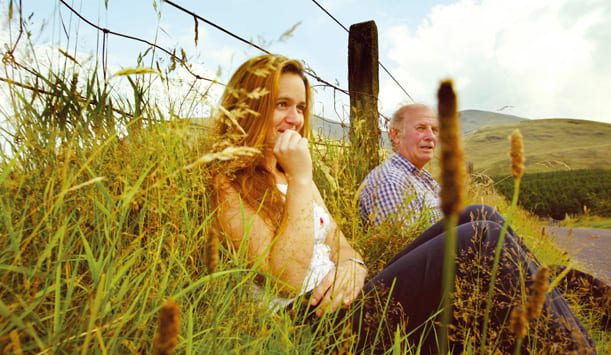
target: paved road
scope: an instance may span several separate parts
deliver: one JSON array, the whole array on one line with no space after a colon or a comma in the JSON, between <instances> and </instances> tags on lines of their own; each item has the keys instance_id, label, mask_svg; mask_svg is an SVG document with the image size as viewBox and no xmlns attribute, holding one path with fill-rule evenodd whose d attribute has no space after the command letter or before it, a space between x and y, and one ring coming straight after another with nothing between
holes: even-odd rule
<instances>
[{"instance_id":1,"label":"paved road","mask_svg":"<svg viewBox=\"0 0 611 355\"><path fill-rule=\"evenodd\" d=\"M609 254L611 253L611 229L574 228L552 227L546 227L546 229L560 247L566 250L569 255L586 268L589 272L603 280L608 284L611 284L611 258Z\"/></svg>"}]
</instances>

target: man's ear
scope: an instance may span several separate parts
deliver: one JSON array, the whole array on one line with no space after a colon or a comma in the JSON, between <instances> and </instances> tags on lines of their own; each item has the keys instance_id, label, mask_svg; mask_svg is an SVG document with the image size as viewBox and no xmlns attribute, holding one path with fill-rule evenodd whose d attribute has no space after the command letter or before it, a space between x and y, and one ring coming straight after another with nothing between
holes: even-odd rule
<instances>
[{"instance_id":1,"label":"man's ear","mask_svg":"<svg viewBox=\"0 0 611 355\"><path fill-rule=\"evenodd\" d=\"M393 144L397 144L398 142L398 140L399 130L395 128L390 128L389 133L389 137L391 141Z\"/></svg>"}]
</instances>

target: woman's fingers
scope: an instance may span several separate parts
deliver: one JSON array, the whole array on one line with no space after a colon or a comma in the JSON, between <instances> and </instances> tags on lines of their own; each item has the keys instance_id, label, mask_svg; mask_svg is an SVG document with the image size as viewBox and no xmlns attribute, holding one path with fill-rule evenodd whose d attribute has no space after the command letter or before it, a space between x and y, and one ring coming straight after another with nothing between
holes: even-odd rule
<instances>
[{"instance_id":1,"label":"woman's fingers","mask_svg":"<svg viewBox=\"0 0 611 355\"><path fill-rule=\"evenodd\" d=\"M334 269L326 275L318 286L314 289L309 303L313 306L319 305L324 296L329 292L331 287L333 283L334 275Z\"/></svg>"},{"instance_id":2,"label":"woman's fingers","mask_svg":"<svg viewBox=\"0 0 611 355\"><path fill-rule=\"evenodd\" d=\"M337 290L337 292L333 292L333 294L330 299L331 304L330 304L329 308L324 311L329 312L333 312L342 306L345 297L344 294L343 290L339 289L341 290Z\"/></svg>"},{"instance_id":3,"label":"woman's fingers","mask_svg":"<svg viewBox=\"0 0 611 355\"><path fill-rule=\"evenodd\" d=\"M357 298L361 291L363 287L363 283L361 282L353 282L350 288L350 292L347 293L344 298L343 303L344 306L348 306Z\"/></svg>"},{"instance_id":4,"label":"woman's fingers","mask_svg":"<svg viewBox=\"0 0 611 355\"><path fill-rule=\"evenodd\" d=\"M345 266L341 266L336 270L331 271L323 280L318 287L314 289L311 301L311 306L317 306L316 314L321 317L323 313L334 311L340 307L347 307L357 298L363 286L362 275L359 274L357 269Z\"/></svg>"},{"instance_id":5,"label":"woman's fingers","mask_svg":"<svg viewBox=\"0 0 611 355\"><path fill-rule=\"evenodd\" d=\"M291 135L289 131L284 131L286 132L281 133L276 140L274 150L276 153L285 152L288 146L288 144Z\"/></svg>"},{"instance_id":6,"label":"woman's fingers","mask_svg":"<svg viewBox=\"0 0 611 355\"><path fill-rule=\"evenodd\" d=\"M279 135L276 141L274 148L274 153L278 155L278 154L282 154L287 153L296 149L301 145L305 144L305 148L307 148L307 140L301 136L298 132L291 130L287 130Z\"/></svg>"}]
</instances>

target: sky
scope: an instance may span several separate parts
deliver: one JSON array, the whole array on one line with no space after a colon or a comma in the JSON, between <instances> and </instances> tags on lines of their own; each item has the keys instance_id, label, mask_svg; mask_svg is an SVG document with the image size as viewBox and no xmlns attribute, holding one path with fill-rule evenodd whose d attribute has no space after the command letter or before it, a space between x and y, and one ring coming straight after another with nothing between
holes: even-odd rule
<instances>
[{"instance_id":1,"label":"sky","mask_svg":"<svg viewBox=\"0 0 611 355\"><path fill-rule=\"evenodd\" d=\"M453 78L459 97L459 109L474 109L505 113L527 118L575 118L611 122L611 45L611 1L605 0L412 0L317 0L345 26L374 19L378 29L380 60L398 80L415 101L436 105L435 93L441 79ZM348 34L311 0L278 1L274 0L203 0L197 1L173 0L186 8L238 35L260 44L272 52L302 60L321 77L347 89L347 49ZM91 21L114 31L154 41L166 48L183 48L197 73L226 82L233 71L247 58L262 53L202 22L198 23L198 43L194 41L195 27L193 18L159 0L138 0L124 1L106 0L65 0ZM101 38L98 32L77 19L57 0L23 0L23 14L28 18L34 46L51 58L59 56L52 46L69 47L76 57L93 62L100 58ZM146 46L110 35L108 42L108 64L111 72L135 66L138 54L146 50ZM317 86L314 112L334 120L348 119L348 97ZM412 101L380 68L379 110L388 116L400 105ZM0 22L0 44L3 50L13 37L7 18L9 0L0 0L2 18ZM182 87L165 94L180 95L188 85ZM169 64L168 56L158 53L161 63ZM282 35L292 27L291 37L281 39ZM186 83L191 79L184 72L180 73ZM223 88L215 88L211 92L216 96Z\"/></svg>"}]
</instances>

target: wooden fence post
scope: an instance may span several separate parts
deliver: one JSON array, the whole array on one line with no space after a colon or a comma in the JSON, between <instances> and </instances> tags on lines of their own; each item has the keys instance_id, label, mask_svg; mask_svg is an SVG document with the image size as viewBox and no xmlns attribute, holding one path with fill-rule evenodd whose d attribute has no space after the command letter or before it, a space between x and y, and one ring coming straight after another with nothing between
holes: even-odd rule
<instances>
[{"instance_id":1,"label":"wooden fence post","mask_svg":"<svg viewBox=\"0 0 611 355\"><path fill-rule=\"evenodd\" d=\"M349 136L358 172L356 178L360 180L372 169L379 164L379 146L381 133L379 125L378 102L379 83L378 78L378 41L377 26L373 20L361 23L350 25L348 51L348 76L350 96L350 127Z\"/></svg>"}]
</instances>

